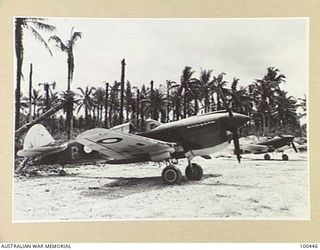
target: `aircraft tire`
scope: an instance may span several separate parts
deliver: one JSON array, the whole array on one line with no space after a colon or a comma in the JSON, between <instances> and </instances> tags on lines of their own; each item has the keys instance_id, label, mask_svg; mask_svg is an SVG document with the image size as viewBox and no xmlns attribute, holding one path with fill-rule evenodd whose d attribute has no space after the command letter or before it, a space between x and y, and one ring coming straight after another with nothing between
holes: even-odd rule
<instances>
[{"instance_id":1,"label":"aircraft tire","mask_svg":"<svg viewBox=\"0 0 320 250\"><path fill-rule=\"evenodd\" d=\"M195 163L191 163L192 166L188 165L185 171L186 177L190 180L194 180L198 181L202 179L203 175L203 170L201 166Z\"/></svg>"},{"instance_id":2,"label":"aircraft tire","mask_svg":"<svg viewBox=\"0 0 320 250\"><path fill-rule=\"evenodd\" d=\"M265 154L264 156L264 160L271 160L271 158L270 154Z\"/></svg>"},{"instance_id":3,"label":"aircraft tire","mask_svg":"<svg viewBox=\"0 0 320 250\"><path fill-rule=\"evenodd\" d=\"M287 161L289 160L289 158L287 154L283 154L282 156L282 160Z\"/></svg>"},{"instance_id":4,"label":"aircraft tire","mask_svg":"<svg viewBox=\"0 0 320 250\"><path fill-rule=\"evenodd\" d=\"M181 170L173 166L167 166L162 172L162 177L165 183L170 185L179 184L181 183L182 179L182 175Z\"/></svg>"}]
</instances>

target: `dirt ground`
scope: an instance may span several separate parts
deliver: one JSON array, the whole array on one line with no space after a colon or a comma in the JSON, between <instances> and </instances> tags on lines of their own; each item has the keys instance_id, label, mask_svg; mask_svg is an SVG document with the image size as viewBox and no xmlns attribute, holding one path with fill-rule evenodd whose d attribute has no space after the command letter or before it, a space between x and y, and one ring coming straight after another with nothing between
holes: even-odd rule
<instances>
[{"instance_id":1,"label":"dirt ground","mask_svg":"<svg viewBox=\"0 0 320 250\"><path fill-rule=\"evenodd\" d=\"M210 161L199 157L193 160L201 165L204 170L204 178L200 181L189 181L184 178L181 185L167 186L161 179L161 171L165 167L155 163L123 165L85 166L79 166L67 169L68 175L64 177L56 176L41 176L35 177L15 176L14 183L13 222L43 221L98 220L163 219L237 219L279 219L292 220L309 219L309 191L308 158L307 153L299 153L289 152L290 161L281 161L281 154L272 155L273 160L267 161L262 160L263 155L244 155L242 161L239 165L234 156L218 153ZM186 161L181 160L177 166L184 172Z\"/></svg>"}]
</instances>

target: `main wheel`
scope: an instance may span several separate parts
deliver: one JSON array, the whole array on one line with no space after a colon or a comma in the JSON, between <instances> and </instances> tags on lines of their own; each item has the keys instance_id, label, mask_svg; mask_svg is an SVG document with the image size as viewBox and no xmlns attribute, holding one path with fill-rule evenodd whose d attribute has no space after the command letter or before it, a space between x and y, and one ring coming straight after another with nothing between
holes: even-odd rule
<instances>
[{"instance_id":1,"label":"main wheel","mask_svg":"<svg viewBox=\"0 0 320 250\"><path fill-rule=\"evenodd\" d=\"M173 166L167 166L162 172L162 177L163 179L166 183L171 185L176 184L180 184L182 179L182 175L180 170L177 168Z\"/></svg>"},{"instance_id":2,"label":"main wheel","mask_svg":"<svg viewBox=\"0 0 320 250\"><path fill-rule=\"evenodd\" d=\"M190 167L190 165L188 165L185 171L186 177L190 180L196 180L198 181L202 179L203 175L203 170L200 165L196 164L197 163L192 163Z\"/></svg>"},{"instance_id":3,"label":"main wheel","mask_svg":"<svg viewBox=\"0 0 320 250\"><path fill-rule=\"evenodd\" d=\"M59 176L66 176L67 174L67 173L64 169L60 169L62 170L59 170Z\"/></svg>"},{"instance_id":4,"label":"main wheel","mask_svg":"<svg viewBox=\"0 0 320 250\"><path fill-rule=\"evenodd\" d=\"M264 157L265 160L270 160L271 158L270 154L265 154Z\"/></svg>"},{"instance_id":5,"label":"main wheel","mask_svg":"<svg viewBox=\"0 0 320 250\"><path fill-rule=\"evenodd\" d=\"M282 157L282 158L284 161L288 161L289 159L288 155L287 154L283 154Z\"/></svg>"}]
</instances>

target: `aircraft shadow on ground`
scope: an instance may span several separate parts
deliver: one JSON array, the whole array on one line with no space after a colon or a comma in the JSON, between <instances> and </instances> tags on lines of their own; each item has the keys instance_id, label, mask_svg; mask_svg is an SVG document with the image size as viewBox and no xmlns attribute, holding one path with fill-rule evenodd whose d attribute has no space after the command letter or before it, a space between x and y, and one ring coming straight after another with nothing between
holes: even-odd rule
<instances>
[{"instance_id":1,"label":"aircraft shadow on ground","mask_svg":"<svg viewBox=\"0 0 320 250\"><path fill-rule=\"evenodd\" d=\"M109 199L117 199L134 194L139 193L152 191L175 187L180 185L169 185L165 184L161 177L140 177L128 178L121 177L117 178L109 178L116 180L112 182L99 187L89 187L88 191L84 191L82 194L86 196L103 196ZM201 184L197 181L191 181L187 179L184 175L182 180L181 185L188 185ZM222 176L219 174L204 174L202 180L212 178L216 178Z\"/></svg>"},{"instance_id":2,"label":"aircraft shadow on ground","mask_svg":"<svg viewBox=\"0 0 320 250\"><path fill-rule=\"evenodd\" d=\"M255 159L243 158L243 160L250 161L255 161L270 162L274 161L287 162L291 162L289 161L296 162L304 162L307 160L305 159L290 159L287 161L283 161L285 160L278 158L280 159L275 158L275 159L266 160L262 159Z\"/></svg>"}]
</instances>

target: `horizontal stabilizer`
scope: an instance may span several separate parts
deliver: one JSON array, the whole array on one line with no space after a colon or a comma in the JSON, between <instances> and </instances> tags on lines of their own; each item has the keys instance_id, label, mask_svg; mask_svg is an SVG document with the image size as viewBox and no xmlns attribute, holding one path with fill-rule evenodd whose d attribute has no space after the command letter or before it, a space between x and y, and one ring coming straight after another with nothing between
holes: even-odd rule
<instances>
[{"instance_id":1,"label":"horizontal stabilizer","mask_svg":"<svg viewBox=\"0 0 320 250\"><path fill-rule=\"evenodd\" d=\"M39 156L43 156L63 151L67 148L67 143L57 143L43 125L39 124L35 124L37 125L32 126L27 133L24 142L23 149L17 152L17 155L23 157L30 158Z\"/></svg>"}]
</instances>

